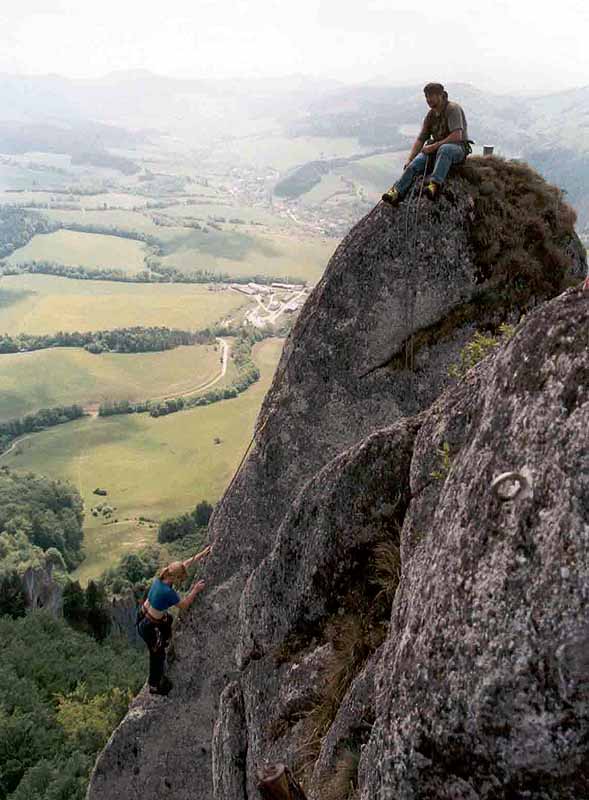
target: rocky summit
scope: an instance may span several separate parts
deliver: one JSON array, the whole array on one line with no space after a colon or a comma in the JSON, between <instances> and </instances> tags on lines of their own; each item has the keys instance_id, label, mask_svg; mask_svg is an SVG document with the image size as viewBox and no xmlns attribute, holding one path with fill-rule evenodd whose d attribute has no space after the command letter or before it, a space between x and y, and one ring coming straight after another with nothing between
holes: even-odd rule
<instances>
[{"instance_id":1,"label":"rocky summit","mask_svg":"<svg viewBox=\"0 0 589 800\"><path fill-rule=\"evenodd\" d=\"M472 159L449 180L436 204L415 193L395 210L379 204L341 243L299 317L257 421L252 450L216 510L209 528L214 550L205 570L208 589L177 623L169 674L175 687L167 699L141 692L96 763L87 799L251 800L259 796L256 771L264 762L285 762L312 800L495 800L577 798L589 796L589 453L589 293L575 287L586 273L585 253L574 233L574 215L556 191L525 166L493 159ZM494 481L504 473L514 473L499 486Z\"/></svg>"}]
</instances>

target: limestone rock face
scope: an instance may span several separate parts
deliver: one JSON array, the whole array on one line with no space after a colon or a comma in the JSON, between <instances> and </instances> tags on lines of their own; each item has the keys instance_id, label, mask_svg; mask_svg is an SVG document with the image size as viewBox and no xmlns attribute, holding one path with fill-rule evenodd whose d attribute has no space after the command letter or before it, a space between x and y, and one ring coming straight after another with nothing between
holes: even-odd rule
<instances>
[{"instance_id":1,"label":"limestone rock face","mask_svg":"<svg viewBox=\"0 0 589 800\"><path fill-rule=\"evenodd\" d=\"M139 636L136 625L137 609L137 602L131 589L112 598L108 610L111 623L111 629L113 633L126 637L131 644L138 645L142 642Z\"/></svg>"},{"instance_id":2,"label":"limestone rock face","mask_svg":"<svg viewBox=\"0 0 589 800\"><path fill-rule=\"evenodd\" d=\"M361 762L361 798L467 798L474 800L499 800L512 797L572 800L589 794L589 294L576 290L548 303L529 317L502 352L473 369L455 390L445 395L426 414L416 439L410 474L412 498L402 531L402 579L394 604L389 636L376 672L377 721ZM500 500L490 488L494 477L512 469L529 476L531 492L511 501ZM437 479L442 444L449 444L450 459Z\"/></svg>"},{"instance_id":3,"label":"limestone rock face","mask_svg":"<svg viewBox=\"0 0 589 800\"><path fill-rule=\"evenodd\" d=\"M412 237L411 217L380 205L354 228L338 248L291 334L258 420L253 450L214 514L209 530L215 548L206 568L207 590L176 628L170 676L175 686L168 699L139 696L98 760L88 792L89 800L172 797L176 800L237 800L256 797L255 767L269 758L293 764L300 758L306 716L314 703L332 653L324 635L326 622L338 614L351 587L368 586L367 573L375 544L402 530L402 575L387 637L348 688L329 731L316 751L315 769L306 786L317 799L342 746L362 729L361 789L363 798L396 797L387 786L416 798L422 774L402 764L420 752L418 738L395 717L396 683L403 687L405 716L419 712L445 742L448 686L460 688L462 703L491 655L483 638L471 649L471 632L457 625L473 597L473 573L465 571L462 581L472 581L461 602L450 603L461 566L449 560L464 555L454 513L472 539L484 513L510 515L516 506L489 500L488 482L496 470L529 467L534 483L533 504L550 489L571 512L579 491L574 474L554 472L546 485L540 460L557 446L544 429L559 431L568 423L560 415L541 420L525 434L515 424L524 385L560 356L559 369L575 373L585 355L577 349L579 331L550 339L546 325L560 331L561 315L582 313L584 296L573 294L531 317L501 357L501 370L485 365L435 404L450 383L448 368L474 330L475 320L461 311L479 298L481 286L467 225L473 202L463 181L455 180L436 206L422 201L419 225ZM449 657L468 673L443 684L435 639L430 642L422 628L436 629L445 624L456 626L438 633L455 643ZM562 653L568 653L562 679L574 698L584 656L571 622ZM493 590L511 585L501 571L500 552L490 548L486 565ZM441 471L437 451L448 439L453 459L449 475L435 482L427 474ZM423 339L415 348L413 371L404 368L413 335L440 327L439 335ZM579 418L577 384L565 376L570 420ZM544 505L526 515L550 528L552 505ZM453 484L454 470L461 461L473 487ZM555 414L556 405L542 406L543 383L533 393L538 412ZM486 430L486 461L469 442ZM488 533L489 542L511 543L511 533ZM514 620L497 615L494 631L503 633ZM422 618L423 591L440 605L430 602L427 621ZM447 509L439 524L453 526L437 533L439 498ZM499 321L511 313L496 306L487 318ZM519 658L521 640L514 629L508 638ZM561 583L549 585L557 605L562 604ZM575 249L573 272L584 273L585 265ZM469 507L476 486L481 491L481 506ZM489 529L501 531L503 522L488 518ZM454 421L451 408L470 408ZM528 563L530 582L536 580L535 562ZM497 730L494 745L499 748L506 736ZM419 639L419 659L414 658L413 636ZM506 601L501 613L511 614L515 606ZM438 763L430 748L421 757ZM534 345L525 331L536 330ZM527 446L537 454L522 458ZM424 706L432 701L433 719ZM542 585L546 594L551 571Z\"/></svg>"},{"instance_id":4,"label":"limestone rock face","mask_svg":"<svg viewBox=\"0 0 589 800\"><path fill-rule=\"evenodd\" d=\"M61 586L53 579L53 567L49 563L46 567L30 567L22 574L20 579L24 591L26 608L30 610L44 609L48 611L54 616L61 616L63 605L63 592Z\"/></svg>"}]
</instances>

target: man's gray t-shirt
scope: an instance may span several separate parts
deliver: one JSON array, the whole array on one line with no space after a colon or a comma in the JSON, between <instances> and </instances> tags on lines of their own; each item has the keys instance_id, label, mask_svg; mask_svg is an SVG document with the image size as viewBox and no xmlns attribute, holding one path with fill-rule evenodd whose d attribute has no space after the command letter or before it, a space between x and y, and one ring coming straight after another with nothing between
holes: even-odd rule
<instances>
[{"instance_id":1,"label":"man's gray t-shirt","mask_svg":"<svg viewBox=\"0 0 589 800\"><path fill-rule=\"evenodd\" d=\"M423 142L431 138L436 142L445 139L452 132L456 130L462 130L462 141L468 141L468 134L466 117L462 108L458 103L448 101L440 113L437 115L433 109L429 111L424 120L418 139Z\"/></svg>"}]
</instances>

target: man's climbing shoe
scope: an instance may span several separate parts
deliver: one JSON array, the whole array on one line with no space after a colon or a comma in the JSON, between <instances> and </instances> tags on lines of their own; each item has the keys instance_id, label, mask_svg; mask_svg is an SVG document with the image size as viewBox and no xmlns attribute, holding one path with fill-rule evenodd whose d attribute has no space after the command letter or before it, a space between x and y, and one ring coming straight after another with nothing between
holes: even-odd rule
<instances>
[{"instance_id":1,"label":"man's climbing shoe","mask_svg":"<svg viewBox=\"0 0 589 800\"><path fill-rule=\"evenodd\" d=\"M165 675L157 686L149 685L149 690L150 694L160 695L165 696L169 693L172 688L173 684Z\"/></svg>"},{"instance_id":2,"label":"man's climbing shoe","mask_svg":"<svg viewBox=\"0 0 589 800\"><path fill-rule=\"evenodd\" d=\"M398 205L402 199L402 196L395 186L392 186L389 190L382 195L382 201L392 206Z\"/></svg>"},{"instance_id":3,"label":"man's climbing shoe","mask_svg":"<svg viewBox=\"0 0 589 800\"><path fill-rule=\"evenodd\" d=\"M440 191L440 186L434 181L429 181L426 185L424 190L424 194L431 200L436 200L439 195Z\"/></svg>"}]
</instances>

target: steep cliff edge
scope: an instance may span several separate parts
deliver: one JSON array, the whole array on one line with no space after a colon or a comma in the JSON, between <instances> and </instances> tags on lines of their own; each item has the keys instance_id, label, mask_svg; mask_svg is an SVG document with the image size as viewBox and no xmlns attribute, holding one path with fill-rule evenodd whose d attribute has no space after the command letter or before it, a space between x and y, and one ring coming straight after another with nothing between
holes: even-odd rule
<instances>
[{"instance_id":1,"label":"steep cliff edge","mask_svg":"<svg viewBox=\"0 0 589 800\"><path fill-rule=\"evenodd\" d=\"M424 600L447 588L444 575L433 570L431 549L440 563L456 555L456 532L439 531L434 509L422 498L450 490L457 457L465 460L464 472L484 472L485 493L491 472L510 466L519 451L501 452L516 440L507 412L495 419L492 402L482 408L468 378L439 403L471 402L469 434L441 435L453 427L432 404L450 383L446 370L478 324L495 325L563 289L567 274L582 277L586 265L558 194L523 173L514 214L524 226L519 250L512 248L513 225L499 226L492 202L501 194L501 171L517 183L520 167L497 164L493 183L493 162L473 163L471 173L452 178L438 204L420 203L418 225L413 226L416 204L393 211L379 205L340 245L290 337L259 418L254 449L213 517L210 535L216 546L206 576L210 590L177 628L171 676L176 688L167 700L140 695L96 764L88 798L255 798L255 766L267 757L296 762L313 796L329 784L345 750L362 752L359 781L363 797L377 797L384 786L418 798L417 771L421 758L436 763L440 756L419 748L419 728L405 731L395 716L394 690L403 685L407 709L425 711L431 689L440 709L439 720L430 719L434 741L452 740L442 713L448 685L435 660L437 641L428 639L420 613ZM525 333L541 315L536 311L511 343L528 343L503 375L502 392L516 402L524 390L516 379L524 356L551 365L556 357L547 347L562 348L573 372L585 369L587 301L575 292L550 307L558 330L561 308L578 315L579 327L553 340L546 329L532 347ZM361 645L330 703L321 687L336 668L342 639ZM536 452L522 463L542 476L540 462L558 443L534 429L520 445ZM446 512L461 510L465 530L479 522L479 514L495 514L494 507L468 506L468 485L463 499L455 486ZM472 673L489 646L483 638L472 651L462 628L454 628L463 660L456 667ZM401 581L388 625L396 582L378 573L379 552L392 558L401 543ZM571 420L587 413L586 399L571 383L567 394ZM487 424L487 462L480 463L467 444ZM420 643L419 662L407 671L396 650L401 641L413 656L412 638ZM567 471L567 505L583 493ZM422 559L429 570L425 598L415 588L424 582ZM464 615L470 593L450 607ZM431 600L427 622L433 627L438 606ZM526 513L530 525L549 504ZM558 433L562 422L558 415L548 430ZM444 478L424 480L428 468ZM492 246L498 269L485 257ZM480 370L482 388L493 378ZM416 706L410 689L423 691ZM462 756L474 741L464 738ZM391 664L399 671L392 687ZM430 459L419 456L429 446ZM404 368L414 358L414 371Z\"/></svg>"}]
</instances>

